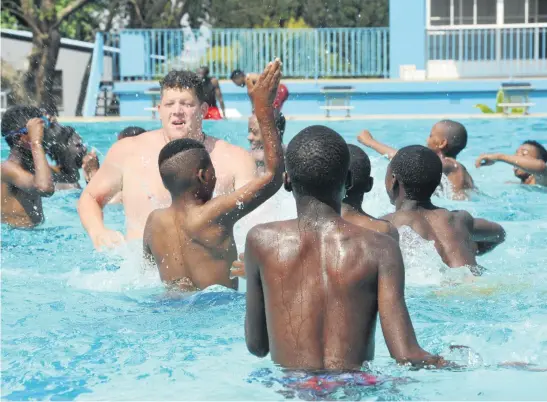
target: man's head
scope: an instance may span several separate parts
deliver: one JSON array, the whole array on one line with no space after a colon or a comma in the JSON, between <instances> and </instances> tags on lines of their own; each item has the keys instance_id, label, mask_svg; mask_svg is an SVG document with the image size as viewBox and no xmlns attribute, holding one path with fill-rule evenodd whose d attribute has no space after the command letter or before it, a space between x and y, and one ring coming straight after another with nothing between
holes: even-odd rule
<instances>
[{"instance_id":1,"label":"man's head","mask_svg":"<svg viewBox=\"0 0 547 402\"><path fill-rule=\"evenodd\" d=\"M522 156L529 157L542 160L547 163L547 150L541 144L536 141L532 140L527 140L518 148L515 154L518 156ZM529 173L515 167L514 172L515 176L524 182L526 180L530 177Z\"/></svg>"},{"instance_id":2,"label":"man's head","mask_svg":"<svg viewBox=\"0 0 547 402\"><path fill-rule=\"evenodd\" d=\"M431 197L440 183L442 175L442 162L435 152L425 147L418 145L404 147L399 150L393 158L388 167L385 182L388 195L392 204L395 204L396 200L402 198L402 199L418 201L428 201Z\"/></svg>"},{"instance_id":3,"label":"man's head","mask_svg":"<svg viewBox=\"0 0 547 402\"><path fill-rule=\"evenodd\" d=\"M289 191L294 191L296 197L310 196L326 202L341 202L345 194L345 189L351 187L351 175L348 171L350 156L347 144L339 134L327 127L318 125L305 128L292 139L288 145L285 157L286 162L285 189Z\"/></svg>"},{"instance_id":4,"label":"man's head","mask_svg":"<svg viewBox=\"0 0 547 402\"><path fill-rule=\"evenodd\" d=\"M203 80L196 74L190 71L181 71L173 70L165 76L160 83L161 89L161 101L158 109L163 128L171 139L176 138L196 137L201 136L202 130L202 120L208 109L208 105L204 102L205 96L203 85Z\"/></svg>"},{"instance_id":5,"label":"man's head","mask_svg":"<svg viewBox=\"0 0 547 402\"><path fill-rule=\"evenodd\" d=\"M451 120L442 120L434 125L431 130L430 135L427 140L427 146L435 152L440 153L447 157L456 158L459 153L464 149L467 143L467 131L462 124Z\"/></svg>"},{"instance_id":6,"label":"man's head","mask_svg":"<svg viewBox=\"0 0 547 402\"><path fill-rule=\"evenodd\" d=\"M82 166L83 159L87 152L87 148L79 134L72 127L56 125L55 129L56 133L55 135L56 141L51 147L51 156L58 164L66 168L80 169Z\"/></svg>"},{"instance_id":7,"label":"man's head","mask_svg":"<svg viewBox=\"0 0 547 402\"><path fill-rule=\"evenodd\" d=\"M117 138L119 140L130 137L134 137L146 132L146 130L140 127L132 126L130 126L121 131L118 135Z\"/></svg>"},{"instance_id":8,"label":"man's head","mask_svg":"<svg viewBox=\"0 0 547 402\"><path fill-rule=\"evenodd\" d=\"M1 127L2 135L10 148L14 148L30 149L30 139L26 130L26 126L29 120L33 118L40 118L44 116L43 111L36 107L30 106L13 106L6 110L6 111L2 117Z\"/></svg>"},{"instance_id":9,"label":"man's head","mask_svg":"<svg viewBox=\"0 0 547 402\"><path fill-rule=\"evenodd\" d=\"M352 198L361 199L365 193L367 193L371 191L373 184L373 178L370 176L371 172L371 167L370 160L366 153L359 147L351 144L348 144L350 155L350 164L349 169L353 182L353 186L347 191L345 200Z\"/></svg>"},{"instance_id":10,"label":"man's head","mask_svg":"<svg viewBox=\"0 0 547 402\"><path fill-rule=\"evenodd\" d=\"M197 72L201 79L203 80L209 77L209 72L210 72L208 67L206 66L201 66L198 70Z\"/></svg>"},{"instance_id":11,"label":"man's head","mask_svg":"<svg viewBox=\"0 0 547 402\"><path fill-rule=\"evenodd\" d=\"M215 169L212 164L210 157L203 144L195 140L189 139L177 139L164 146L159 155L158 162L161 177L164 185L174 198L181 195L186 192L190 191L200 200L207 201L211 199L213 194L216 183Z\"/></svg>"},{"instance_id":12,"label":"man's head","mask_svg":"<svg viewBox=\"0 0 547 402\"><path fill-rule=\"evenodd\" d=\"M230 78L234 83L235 84L240 87L244 87L245 85L245 74L242 70L238 69L235 69L237 70L232 71Z\"/></svg>"}]
</instances>

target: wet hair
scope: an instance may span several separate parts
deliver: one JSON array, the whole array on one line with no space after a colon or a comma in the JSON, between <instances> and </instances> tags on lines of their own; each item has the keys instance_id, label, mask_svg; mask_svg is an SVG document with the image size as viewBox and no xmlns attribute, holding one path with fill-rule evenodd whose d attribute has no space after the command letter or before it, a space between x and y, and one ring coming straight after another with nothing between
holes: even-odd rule
<instances>
[{"instance_id":1,"label":"wet hair","mask_svg":"<svg viewBox=\"0 0 547 402\"><path fill-rule=\"evenodd\" d=\"M362 196L368 188L370 182L371 166L369 157L362 148L348 143L348 147L350 155L350 163L349 170L352 174L353 184L352 188L347 191L346 195L349 196L354 194Z\"/></svg>"},{"instance_id":2,"label":"wet hair","mask_svg":"<svg viewBox=\"0 0 547 402\"><path fill-rule=\"evenodd\" d=\"M159 155L158 162L159 169L163 184L171 194L177 193L191 185L195 179L193 175L196 170L207 168L211 163L210 157L203 144L193 139L177 139L170 142L162 148Z\"/></svg>"},{"instance_id":3,"label":"wet hair","mask_svg":"<svg viewBox=\"0 0 547 402\"><path fill-rule=\"evenodd\" d=\"M534 146L537 150L539 154L540 159L544 161L545 162L547 162L547 151L545 147L536 141L534 140L528 140L523 143L523 145L529 145Z\"/></svg>"},{"instance_id":4,"label":"wet hair","mask_svg":"<svg viewBox=\"0 0 547 402\"><path fill-rule=\"evenodd\" d=\"M230 76L231 81L232 80L238 77L246 75L245 74L242 70L238 69L234 69L236 70L233 70Z\"/></svg>"},{"instance_id":5,"label":"wet hair","mask_svg":"<svg viewBox=\"0 0 547 402\"><path fill-rule=\"evenodd\" d=\"M132 126L130 126L121 131L118 135L118 138L121 139L137 136L145 132L146 132L146 130L140 127Z\"/></svg>"},{"instance_id":6,"label":"wet hair","mask_svg":"<svg viewBox=\"0 0 547 402\"><path fill-rule=\"evenodd\" d=\"M203 80L194 72L186 70L171 70L160 82L161 94L166 89L186 89L193 90L201 104L205 101L205 94L203 84Z\"/></svg>"},{"instance_id":7,"label":"wet hair","mask_svg":"<svg viewBox=\"0 0 547 402\"><path fill-rule=\"evenodd\" d=\"M392 172L395 176L404 186L406 197L411 200L424 201L428 200L432 195L440 183L442 175L442 162L435 152L421 145L414 145L405 147L399 150L393 158L390 164Z\"/></svg>"},{"instance_id":8,"label":"wet hair","mask_svg":"<svg viewBox=\"0 0 547 402\"><path fill-rule=\"evenodd\" d=\"M38 107L23 105L16 105L18 106L13 106L6 110L2 117L1 128L2 135L5 139L9 147L12 148L15 144L16 135L6 135L9 133L24 128L30 119L43 116L43 112Z\"/></svg>"},{"instance_id":9,"label":"wet hair","mask_svg":"<svg viewBox=\"0 0 547 402\"><path fill-rule=\"evenodd\" d=\"M458 122L451 120L443 120L436 124L442 125L444 137L447 141L447 147L445 151L445 155L449 157L456 158L459 153L466 147L467 143L468 135L465 126Z\"/></svg>"},{"instance_id":10,"label":"wet hair","mask_svg":"<svg viewBox=\"0 0 547 402\"><path fill-rule=\"evenodd\" d=\"M207 66L201 66L200 69L204 70L205 77L206 76L208 76L210 72L209 67Z\"/></svg>"},{"instance_id":11,"label":"wet hair","mask_svg":"<svg viewBox=\"0 0 547 402\"><path fill-rule=\"evenodd\" d=\"M348 147L344 139L336 132L325 126L316 125L308 127L299 132L289 143L285 156L287 169L293 188L302 195L310 195L320 198L328 196L342 187L345 183L347 177L350 158Z\"/></svg>"}]
</instances>

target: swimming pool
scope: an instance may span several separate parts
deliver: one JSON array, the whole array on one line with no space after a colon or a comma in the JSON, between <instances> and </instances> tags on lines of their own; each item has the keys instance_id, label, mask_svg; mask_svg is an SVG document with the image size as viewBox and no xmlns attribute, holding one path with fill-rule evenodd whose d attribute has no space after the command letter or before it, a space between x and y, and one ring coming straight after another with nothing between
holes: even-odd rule
<instances>
[{"instance_id":1,"label":"swimming pool","mask_svg":"<svg viewBox=\"0 0 547 402\"><path fill-rule=\"evenodd\" d=\"M129 245L115 253L97 254L80 225L75 206L80 191L59 192L44 202L46 223L34 231L11 230L2 225L2 335L2 398L8 400L50 399L55 400L283 400L278 384L263 383L255 371L274 368L268 358L260 360L246 352L243 324L245 304L244 294L213 288L188 298L166 293L155 272L147 272L140 266L140 244ZM370 369L387 381L377 386L338 392L338 397L390 400L534 400L546 398L547 373L500 369L495 364L505 361L523 361L547 368L547 190L503 183L513 179L511 167L501 164L476 171L473 159L482 152L499 151L512 153L523 140L530 138L547 143L547 120L526 119L522 120L464 120L471 138L461 157L482 192L468 203L437 198L437 204L452 208L465 208L475 215L499 221L507 229L507 242L478 261L489 270L476 284L444 285L443 265L431 245L404 233L403 246L407 268L407 301L420 344L430 352L445 353L450 344L470 345L474 352L447 356L470 365L470 369L459 371L412 371L396 365L389 357L380 328L377 332L376 359ZM328 123L354 145L358 131L366 126L380 140L399 146L424 142L434 121L336 122ZM256 221L293 217L296 210L289 195L282 191L236 229L236 240L241 251L246 229ZM74 124L86 141L104 155L118 132L130 123ZM381 215L392 210L382 185L387 161L370 152L376 185L363 204L370 214ZM205 122L205 131L246 147L246 122ZM107 207L104 218L113 228L123 229L124 219L120 206ZM288 121L285 141L311 123ZM134 123L151 129L158 123ZM3 144L2 159L8 154Z\"/></svg>"}]
</instances>

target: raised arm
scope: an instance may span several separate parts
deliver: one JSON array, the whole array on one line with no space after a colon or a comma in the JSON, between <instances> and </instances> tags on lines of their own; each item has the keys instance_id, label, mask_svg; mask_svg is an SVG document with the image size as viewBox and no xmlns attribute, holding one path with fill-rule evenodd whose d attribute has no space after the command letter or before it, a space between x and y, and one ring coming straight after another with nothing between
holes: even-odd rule
<instances>
[{"instance_id":1,"label":"raised arm","mask_svg":"<svg viewBox=\"0 0 547 402\"><path fill-rule=\"evenodd\" d=\"M258 228L254 227L247 234L245 250L245 265L247 281L246 302L245 331L245 338L247 347L250 353L259 357L265 357L269 352L269 339L267 329L265 306L263 287L260 275L260 270L255 256Z\"/></svg>"},{"instance_id":2,"label":"raised arm","mask_svg":"<svg viewBox=\"0 0 547 402\"><path fill-rule=\"evenodd\" d=\"M382 247L378 272L378 306L382 329L387 346L391 356L399 363L409 363L420 366L431 365L438 367L447 364L442 357L433 355L425 351L419 346L407 308L404 296L405 274L403 261L400 249L396 242L389 239L389 243Z\"/></svg>"},{"instance_id":3,"label":"raised arm","mask_svg":"<svg viewBox=\"0 0 547 402\"><path fill-rule=\"evenodd\" d=\"M103 164L95 174L82 193L78 205L78 211L83 227L87 232L96 248L107 247L112 247L124 241L121 233L107 229L104 225L103 216L103 208L118 192L122 190L122 166L125 152L124 147L127 145L122 142L117 142L112 146L105 159Z\"/></svg>"},{"instance_id":4,"label":"raised arm","mask_svg":"<svg viewBox=\"0 0 547 402\"><path fill-rule=\"evenodd\" d=\"M374 150L382 155L387 155L388 158L391 159L394 157L398 150L379 142L372 137L371 133L367 130L363 130L357 138L358 141L363 145Z\"/></svg>"},{"instance_id":5,"label":"raised arm","mask_svg":"<svg viewBox=\"0 0 547 402\"><path fill-rule=\"evenodd\" d=\"M484 219L476 218L473 221L473 226L472 239L476 242L478 247L477 254L482 255L492 250L505 241L506 233L502 226L496 223Z\"/></svg>"},{"instance_id":6,"label":"raised arm","mask_svg":"<svg viewBox=\"0 0 547 402\"><path fill-rule=\"evenodd\" d=\"M479 168L483 166L490 166L499 161L509 164L527 172L528 173L536 175L547 175L547 165L545 161L527 156L511 155L497 153L495 154L482 154L476 161L476 167Z\"/></svg>"},{"instance_id":7,"label":"raised arm","mask_svg":"<svg viewBox=\"0 0 547 402\"><path fill-rule=\"evenodd\" d=\"M225 107L222 94L219 83L218 79L214 78L211 81L214 87L215 91L215 96L219 103L222 113L222 117L226 119L225 108Z\"/></svg>"},{"instance_id":8,"label":"raised arm","mask_svg":"<svg viewBox=\"0 0 547 402\"><path fill-rule=\"evenodd\" d=\"M264 140L265 166L265 175L255 176L249 183L229 194L217 197L204 205L204 212L208 221L219 220L227 225L235 223L239 219L255 209L278 191L282 183L283 161L283 153L279 134L275 125L273 109L272 105L281 76L281 62L277 60L268 65L254 86L248 78L247 83L248 91L256 107L256 113L258 121Z\"/></svg>"}]
</instances>

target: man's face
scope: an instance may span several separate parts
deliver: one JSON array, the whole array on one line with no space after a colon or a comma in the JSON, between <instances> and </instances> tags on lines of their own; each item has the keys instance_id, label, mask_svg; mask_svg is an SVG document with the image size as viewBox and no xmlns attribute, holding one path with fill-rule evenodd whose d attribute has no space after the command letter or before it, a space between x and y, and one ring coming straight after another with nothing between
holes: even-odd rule
<instances>
[{"instance_id":1,"label":"man's face","mask_svg":"<svg viewBox=\"0 0 547 402\"><path fill-rule=\"evenodd\" d=\"M439 126L435 124L431 130L430 135L427 139L427 147L435 152L438 152L443 143L444 139L444 137Z\"/></svg>"},{"instance_id":2,"label":"man's face","mask_svg":"<svg viewBox=\"0 0 547 402\"><path fill-rule=\"evenodd\" d=\"M188 89L167 88L163 90L161 101L158 109L163 128L171 138L185 138L192 134L197 134L201 132L202 128L202 119L207 110L207 104L200 102L196 95L194 90Z\"/></svg>"},{"instance_id":3,"label":"man's face","mask_svg":"<svg viewBox=\"0 0 547 402\"><path fill-rule=\"evenodd\" d=\"M244 87L245 85L245 76L243 75L236 77L232 79L233 83L236 85L240 87Z\"/></svg>"},{"instance_id":4,"label":"man's face","mask_svg":"<svg viewBox=\"0 0 547 402\"><path fill-rule=\"evenodd\" d=\"M516 151L515 155L519 156L528 157L535 159L540 159L539 153L536 147L532 145L528 144L523 144ZM524 181L530 176L530 174L522 170L515 167L514 169L514 175L518 178Z\"/></svg>"},{"instance_id":5,"label":"man's face","mask_svg":"<svg viewBox=\"0 0 547 402\"><path fill-rule=\"evenodd\" d=\"M69 139L67 145L67 149L66 151L71 161L73 161L78 168L82 168L82 162L84 157L87 153L87 149L83 142L81 137L75 132Z\"/></svg>"},{"instance_id":6,"label":"man's face","mask_svg":"<svg viewBox=\"0 0 547 402\"><path fill-rule=\"evenodd\" d=\"M202 68L199 68L197 72L197 73L200 77L201 79L205 79L207 77L206 70Z\"/></svg>"}]
</instances>

